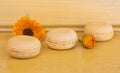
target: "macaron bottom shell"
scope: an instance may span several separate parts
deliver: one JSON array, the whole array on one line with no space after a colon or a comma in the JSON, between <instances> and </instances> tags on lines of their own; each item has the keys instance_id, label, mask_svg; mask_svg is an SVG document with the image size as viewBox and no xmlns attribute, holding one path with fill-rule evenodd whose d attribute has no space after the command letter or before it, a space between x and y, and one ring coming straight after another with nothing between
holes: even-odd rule
<instances>
[{"instance_id":1,"label":"macaron bottom shell","mask_svg":"<svg viewBox=\"0 0 120 73\"><path fill-rule=\"evenodd\" d=\"M31 58L36 56L39 55L40 52L40 48L36 49L29 50L23 51L15 50L11 48L12 49L7 50L10 56L17 58Z\"/></svg>"},{"instance_id":2,"label":"macaron bottom shell","mask_svg":"<svg viewBox=\"0 0 120 73\"><path fill-rule=\"evenodd\" d=\"M107 41L112 39L114 35L114 33L115 32L111 31L107 33L102 32L100 33L101 32L97 33L89 32L84 32L85 34L89 34L90 33L94 35L96 39L96 41Z\"/></svg>"},{"instance_id":3,"label":"macaron bottom shell","mask_svg":"<svg viewBox=\"0 0 120 73\"><path fill-rule=\"evenodd\" d=\"M53 43L46 40L46 43L48 46L49 47L52 49L59 50L65 50L73 48L76 44L76 40L75 42L71 42L67 43L69 42L65 43Z\"/></svg>"}]
</instances>

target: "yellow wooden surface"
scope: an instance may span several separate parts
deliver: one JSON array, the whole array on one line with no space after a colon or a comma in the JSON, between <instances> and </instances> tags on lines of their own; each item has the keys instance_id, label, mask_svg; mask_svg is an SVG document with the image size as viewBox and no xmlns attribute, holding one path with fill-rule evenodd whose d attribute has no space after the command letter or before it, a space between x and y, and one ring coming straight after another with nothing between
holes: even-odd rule
<instances>
[{"instance_id":1,"label":"yellow wooden surface","mask_svg":"<svg viewBox=\"0 0 120 73\"><path fill-rule=\"evenodd\" d=\"M97 42L94 48L95 49L86 49L78 42L76 46L70 50L60 51L53 50L48 48L44 42L42 42L42 45L41 52L39 55L39 56L29 59L19 59L13 58L9 56L5 49L7 41L13 35L10 33L0 33L0 73L120 73L120 37L120 32L115 32L115 35L112 40L104 42ZM82 32L78 32L78 33L79 38Z\"/></svg>"},{"instance_id":2,"label":"yellow wooden surface","mask_svg":"<svg viewBox=\"0 0 120 73\"><path fill-rule=\"evenodd\" d=\"M44 25L58 25L56 24L65 25L77 25L86 23L90 21L104 21L113 24L120 24L120 0L0 0L0 25L13 25L20 17L25 15L28 14L32 17L30 18L36 19L41 23Z\"/></svg>"}]
</instances>

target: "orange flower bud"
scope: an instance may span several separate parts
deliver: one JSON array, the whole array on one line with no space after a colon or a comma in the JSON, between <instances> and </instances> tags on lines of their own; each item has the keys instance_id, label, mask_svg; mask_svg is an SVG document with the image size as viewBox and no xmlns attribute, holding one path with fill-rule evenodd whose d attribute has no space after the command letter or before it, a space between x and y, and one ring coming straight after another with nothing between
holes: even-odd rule
<instances>
[{"instance_id":1,"label":"orange flower bud","mask_svg":"<svg viewBox=\"0 0 120 73\"><path fill-rule=\"evenodd\" d=\"M87 34L86 36L85 34L82 40L82 42L83 46L89 49L93 48L95 44L95 40L96 41L94 36L91 34Z\"/></svg>"}]
</instances>

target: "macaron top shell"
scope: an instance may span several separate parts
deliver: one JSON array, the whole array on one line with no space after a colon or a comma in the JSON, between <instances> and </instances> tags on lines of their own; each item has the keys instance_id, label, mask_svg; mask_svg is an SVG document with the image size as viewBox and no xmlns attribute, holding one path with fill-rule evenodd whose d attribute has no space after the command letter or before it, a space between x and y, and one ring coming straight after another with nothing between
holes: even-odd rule
<instances>
[{"instance_id":1,"label":"macaron top shell","mask_svg":"<svg viewBox=\"0 0 120 73\"><path fill-rule=\"evenodd\" d=\"M26 36L22 35L20 36L16 36L9 39L8 42L10 44L7 44L7 49L11 49L11 48L21 51L29 49L37 49L41 47L41 45L40 41L36 38L31 36Z\"/></svg>"},{"instance_id":2,"label":"macaron top shell","mask_svg":"<svg viewBox=\"0 0 120 73\"><path fill-rule=\"evenodd\" d=\"M112 25L102 22L96 22L94 23L90 23L86 24L85 28L84 29L85 32L90 32L99 33L97 32L102 33L106 33L113 32L113 30Z\"/></svg>"},{"instance_id":3,"label":"macaron top shell","mask_svg":"<svg viewBox=\"0 0 120 73\"><path fill-rule=\"evenodd\" d=\"M58 29L54 29L48 32L47 35L47 40L53 42L57 42L70 41L71 39L71 41L75 40L76 41L77 40L77 36L75 31L71 29L67 28L56 28Z\"/></svg>"}]
</instances>

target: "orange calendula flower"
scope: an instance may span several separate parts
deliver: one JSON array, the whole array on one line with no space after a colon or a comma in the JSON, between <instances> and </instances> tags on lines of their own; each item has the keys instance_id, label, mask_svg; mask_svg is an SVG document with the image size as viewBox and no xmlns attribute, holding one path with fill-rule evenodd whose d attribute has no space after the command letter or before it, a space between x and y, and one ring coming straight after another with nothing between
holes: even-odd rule
<instances>
[{"instance_id":1,"label":"orange calendula flower","mask_svg":"<svg viewBox=\"0 0 120 73\"><path fill-rule=\"evenodd\" d=\"M83 39L82 37L82 42L83 46L89 49L93 48L95 44L95 40L96 41L94 36L91 34L86 34L88 35L84 35Z\"/></svg>"},{"instance_id":2,"label":"orange calendula flower","mask_svg":"<svg viewBox=\"0 0 120 73\"><path fill-rule=\"evenodd\" d=\"M41 24L40 24L34 20L32 20L27 16L23 16L25 17L21 17L20 20L19 19L13 27L13 34L16 35L24 35L33 36L37 38L42 41L45 37L46 35L45 29L43 28Z\"/></svg>"}]
</instances>

